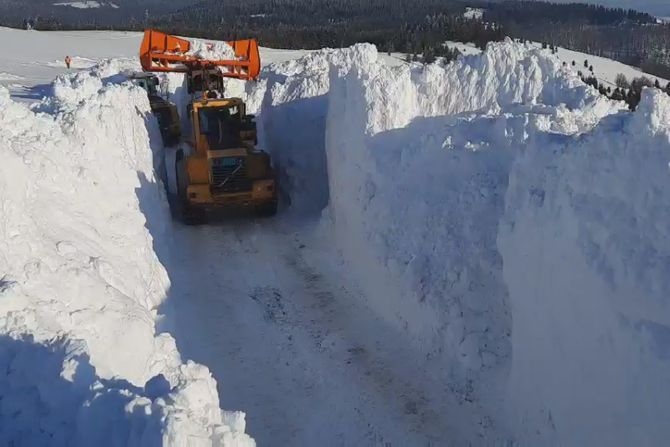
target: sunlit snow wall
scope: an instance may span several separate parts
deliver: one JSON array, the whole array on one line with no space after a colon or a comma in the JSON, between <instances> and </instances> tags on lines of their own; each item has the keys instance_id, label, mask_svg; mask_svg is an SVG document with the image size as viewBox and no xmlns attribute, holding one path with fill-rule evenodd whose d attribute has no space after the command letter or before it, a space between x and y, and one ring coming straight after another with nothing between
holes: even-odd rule
<instances>
[{"instance_id":1,"label":"sunlit snow wall","mask_svg":"<svg viewBox=\"0 0 670 447\"><path fill-rule=\"evenodd\" d=\"M488 396L505 404L494 416L521 445L660 445L670 434L661 419L669 410L668 364L670 357L667 299L669 290L668 199L668 97L648 93L637 113L627 113L625 104L611 102L586 85L547 52L505 42L490 47L483 55L466 57L450 65L385 67L372 46L314 52L303 59L267 67L260 82L243 93L258 116L261 141L281 166L291 200L290 207L322 211L323 232L331 241L347 284L357 283L368 305L425 353L426 366L441 375L464 404Z\"/></svg>"}]
</instances>

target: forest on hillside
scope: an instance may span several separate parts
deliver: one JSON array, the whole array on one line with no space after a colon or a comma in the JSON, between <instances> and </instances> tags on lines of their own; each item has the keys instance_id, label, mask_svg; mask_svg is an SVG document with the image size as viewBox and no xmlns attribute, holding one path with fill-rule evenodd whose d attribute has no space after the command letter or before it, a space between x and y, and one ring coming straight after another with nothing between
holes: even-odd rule
<instances>
[{"instance_id":1,"label":"forest on hillside","mask_svg":"<svg viewBox=\"0 0 670 447\"><path fill-rule=\"evenodd\" d=\"M670 78L670 25L660 23L651 15L635 11L575 3L559 4L531 1L389 0L181 0L158 5L155 0L132 3L133 7L97 11L55 7L47 8L46 0L38 0L41 10L31 12L29 7L18 9L14 3L24 0L0 0L0 25L19 27L34 27L38 29L109 29L140 30L146 27L155 27L172 33L216 39L258 38L262 45L281 48L314 48L347 46L356 42L370 42L376 44L380 50L419 54L428 62L440 55L451 59L455 55L442 44L446 40L472 42L480 47L508 36L525 40L533 40L610 58L643 68L646 72ZM468 8L480 8L483 13L474 17L465 13Z\"/></svg>"}]
</instances>

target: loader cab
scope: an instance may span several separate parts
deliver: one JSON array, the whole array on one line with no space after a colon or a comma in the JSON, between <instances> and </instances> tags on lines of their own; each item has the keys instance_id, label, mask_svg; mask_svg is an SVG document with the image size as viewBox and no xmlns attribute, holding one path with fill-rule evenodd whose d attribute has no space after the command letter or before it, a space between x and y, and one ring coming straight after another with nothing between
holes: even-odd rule
<instances>
[{"instance_id":1,"label":"loader cab","mask_svg":"<svg viewBox=\"0 0 670 447\"><path fill-rule=\"evenodd\" d=\"M244 102L240 98L212 99L204 99L193 104L189 111L195 146L197 151L203 154L208 151L216 151L234 149L239 149L253 151L257 142L256 125L253 115L247 115Z\"/></svg>"},{"instance_id":2,"label":"loader cab","mask_svg":"<svg viewBox=\"0 0 670 447\"><path fill-rule=\"evenodd\" d=\"M196 150L186 157L186 170L189 183L186 187L186 197L190 207L212 208L251 207L262 215L273 215L277 208L277 190L275 186L275 175L269 154L256 148L256 126L253 115L248 115L243 101L237 97L223 99L202 99L194 101L188 107L193 139L192 147Z\"/></svg>"},{"instance_id":3,"label":"loader cab","mask_svg":"<svg viewBox=\"0 0 670 447\"><path fill-rule=\"evenodd\" d=\"M200 108L198 117L200 129L200 134L203 135L210 150L221 150L245 147L241 137L241 128L240 107L236 105L232 105L227 107Z\"/></svg>"},{"instance_id":4,"label":"loader cab","mask_svg":"<svg viewBox=\"0 0 670 447\"><path fill-rule=\"evenodd\" d=\"M192 95L207 92L225 92L224 78L219 68L213 66L191 70L187 76L187 92Z\"/></svg>"}]
</instances>

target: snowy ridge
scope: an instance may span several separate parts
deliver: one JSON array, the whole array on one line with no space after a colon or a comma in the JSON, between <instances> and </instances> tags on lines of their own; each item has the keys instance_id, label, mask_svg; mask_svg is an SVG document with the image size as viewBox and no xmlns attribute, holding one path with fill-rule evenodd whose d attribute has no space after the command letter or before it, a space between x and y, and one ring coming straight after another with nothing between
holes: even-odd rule
<instances>
[{"instance_id":1,"label":"snowy ridge","mask_svg":"<svg viewBox=\"0 0 670 447\"><path fill-rule=\"evenodd\" d=\"M244 433L244 414L220 412L216 384L206 367L192 363L182 364L173 339L169 334L156 334L157 310L170 286L165 270L156 257L147 224L157 233L169 217L162 190L153 173L153 154L160 146L160 136L144 90L125 84L110 83L102 78L120 70L116 62L93 71L60 78L53 84L53 97L40 103L33 110L10 99L6 89L0 90L0 151L3 161L0 172L0 323L1 342L0 367L10 373L0 379L1 408L0 443L19 445L173 445L254 445Z\"/></svg>"}]
</instances>

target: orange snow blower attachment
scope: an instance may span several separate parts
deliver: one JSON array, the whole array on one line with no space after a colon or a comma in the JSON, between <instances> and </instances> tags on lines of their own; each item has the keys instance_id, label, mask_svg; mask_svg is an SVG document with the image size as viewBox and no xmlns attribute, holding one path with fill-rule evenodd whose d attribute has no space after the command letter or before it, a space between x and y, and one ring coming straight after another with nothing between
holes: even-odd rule
<instances>
[{"instance_id":1,"label":"orange snow blower attachment","mask_svg":"<svg viewBox=\"0 0 670 447\"><path fill-rule=\"evenodd\" d=\"M186 73L196 68L217 66L222 68L221 72L224 77L236 78L244 80L254 80L258 78L260 71L260 56L257 41L253 39L230 41L226 43L233 48L236 58L228 60L205 59L189 54L191 43L187 40L154 30L149 29L144 31L144 37L140 49L140 58L143 69L149 72L181 72Z\"/></svg>"}]
</instances>

